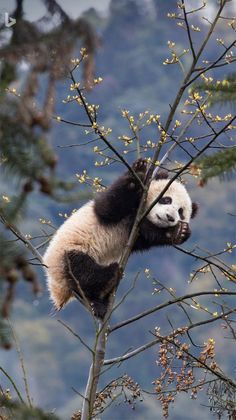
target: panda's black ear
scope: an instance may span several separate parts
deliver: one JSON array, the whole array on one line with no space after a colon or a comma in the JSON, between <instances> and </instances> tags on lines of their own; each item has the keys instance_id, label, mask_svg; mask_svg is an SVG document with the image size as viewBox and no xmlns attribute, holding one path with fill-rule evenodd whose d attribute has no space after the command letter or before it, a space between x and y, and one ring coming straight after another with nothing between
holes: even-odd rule
<instances>
[{"instance_id":1,"label":"panda's black ear","mask_svg":"<svg viewBox=\"0 0 236 420\"><path fill-rule=\"evenodd\" d=\"M156 174L155 172L153 179L158 180L164 179L168 179L168 177L169 175L167 170L161 169L162 170L158 170Z\"/></svg>"},{"instance_id":2,"label":"panda's black ear","mask_svg":"<svg viewBox=\"0 0 236 420\"><path fill-rule=\"evenodd\" d=\"M199 209L199 205L195 202L193 202L192 205L192 211L191 218L194 218L197 214Z\"/></svg>"}]
</instances>

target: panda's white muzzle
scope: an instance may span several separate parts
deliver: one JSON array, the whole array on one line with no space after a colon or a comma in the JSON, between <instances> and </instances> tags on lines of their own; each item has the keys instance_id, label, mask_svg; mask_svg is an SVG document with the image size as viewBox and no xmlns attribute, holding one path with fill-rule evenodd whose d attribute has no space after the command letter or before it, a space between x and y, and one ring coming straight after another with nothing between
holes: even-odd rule
<instances>
[{"instance_id":1,"label":"panda's white muzzle","mask_svg":"<svg viewBox=\"0 0 236 420\"><path fill-rule=\"evenodd\" d=\"M177 209L172 205L161 205L157 204L150 212L148 216L148 219L153 223L159 227L162 228L172 227L176 226L180 219L180 217Z\"/></svg>"}]
</instances>

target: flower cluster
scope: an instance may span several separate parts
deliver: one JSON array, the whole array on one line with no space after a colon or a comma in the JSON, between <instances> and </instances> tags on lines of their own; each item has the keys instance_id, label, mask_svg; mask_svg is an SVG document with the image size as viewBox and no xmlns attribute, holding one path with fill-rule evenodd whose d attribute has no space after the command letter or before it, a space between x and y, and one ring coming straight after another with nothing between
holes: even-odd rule
<instances>
[{"instance_id":1,"label":"flower cluster","mask_svg":"<svg viewBox=\"0 0 236 420\"><path fill-rule=\"evenodd\" d=\"M79 66L84 59L88 57L87 51L86 48L81 48L80 51L80 56L79 58L75 58L71 59L71 62L74 66L74 68L79 67Z\"/></svg>"},{"instance_id":2,"label":"flower cluster","mask_svg":"<svg viewBox=\"0 0 236 420\"><path fill-rule=\"evenodd\" d=\"M76 174L76 178L77 178L80 184L86 184L95 189L96 192L100 191L104 188L102 184L102 178L96 177L93 178L88 175L86 170L83 170L82 174ZM95 166L97 166L96 164L95 162Z\"/></svg>"},{"instance_id":3,"label":"flower cluster","mask_svg":"<svg viewBox=\"0 0 236 420\"><path fill-rule=\"evenodd\" d=\"M139 384L126 374L112 381L101 391L97 394L96 399L94 405L94 410L93 415L96 416L103 412L108 403L109 405L119 397L121 396L124 398L124 402L128 403L133 409L138 399L141 403L142 399L141 390ZM80 420L80 417L73 419L76 420Z\"/></svg>"},{"instance_id":4,"label":"flower cluster","mask_svg":"<svg viewBox=\"0 0 236 420\"><path fill-rule=\"evenodd\" d=\"M183 336L187 330L186 328L179 328L173 332L170 336L164 337L161 336L159 326L155 330L155 334L161 341L159 347L157 364L161 369L160 375L153 383L157 398L161 402L164 418L168 417L170 404L174 402L177 395L181 392L190 392L190 397L194 399L197 398L198 391L202 390L206 380L206 374L204 370L210 360L209 369L216 369L217 365L214 359L215 357L215 353L214 349L215 343L212 337L208 339L198 357L194 356L190 353L190 343L182 342Z\"/></svg>"}]
</instances>

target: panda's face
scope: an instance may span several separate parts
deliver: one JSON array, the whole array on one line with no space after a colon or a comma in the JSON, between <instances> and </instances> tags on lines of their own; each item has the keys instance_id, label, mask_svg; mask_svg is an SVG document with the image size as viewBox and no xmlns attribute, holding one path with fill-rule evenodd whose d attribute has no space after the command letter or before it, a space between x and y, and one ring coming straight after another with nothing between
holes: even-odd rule
<instances>
[{"instance_id":1,"label":"panda's face","mask_svg":"<svg viewBox=\"0 0 236 420\"><path fill-rule=\"evenodd\" d=\"M183 184L175 180L170 186L156 205L152 208L147 217L152 223L161 228L165 228L169 227L174 226L180 221L189 223L192 213L192 202ZM158 196L162 192L169 180L162 179L160 180L153 180L150 186L147 199L147 204L146 208L148 208L151 204Z\"/></svg>"}]
</instances>

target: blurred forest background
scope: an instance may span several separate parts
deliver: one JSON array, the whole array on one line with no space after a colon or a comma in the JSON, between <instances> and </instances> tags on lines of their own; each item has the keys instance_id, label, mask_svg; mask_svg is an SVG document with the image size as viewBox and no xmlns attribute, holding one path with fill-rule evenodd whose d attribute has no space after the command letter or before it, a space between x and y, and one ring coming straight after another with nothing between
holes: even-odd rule
<instances>
[{"instance_id":1,"label":"blurred forest background","mask_svg":"<svg viewBox=\"0 0 236 420\"><path fill-rule=\"evenodd\" d=\"M98 11L94 0L94 6L82 12L76 1L71 1L60 7L61 2L38 0L34 2L19 1L11 7L0 1L1 18L5 12L14 13L17 23L9 30L1 26L0 142L1 164L0 206L8 209L8 217L18 223L24 233L32 237L45 229L52 233L54 229L47 224L57 227L62 223L64 216L80 206L92 194L92 190L80 185L75 175L87 170L91 177L101 177L106 185L123 170L119 165L94 167L97 157L93 152L93 146L65 147L87 141L86 133L74 126L50 119L52 114L70 121L79 121L78 108L66 105L62 102L68 95L70 83L66 76L71 58L77 57L81 47L86 47L91 56L83 68L83 78L103 77L103 83L88 95L90 102L100 104L100 119L106 127L112 127L114 138L127 132L126 121L120 117L120 111L125 108L135 115L145 110L165 116L182 77L181 72L174 66L163 66L167 53L167 41L172 40L184 49L186 41L184 31L176 30L176 23L169 19L166 13L176 11L176 2L172 0L113 0L101 3ZM8 315L17 335L24 357L31 396L35 404L66 419L78 408L78 398L72 387L83 393L89 363L88 355L78 342L56 319L62 319L89 341L92 328L83 307L74 301L59 314L53 314L46 289L44 271L27 263L25 249L17 243L7 242L11 234L1 227L0 236L1 256L0 287L2 299L0 326L1 347L0 352L1 365L14 378L20 389L24 389L18 354L9 334ZM144 270L147 266L169 287L176 289L178 294L212 287L206 275L203 282L189 284L189 273L197 266L193 259L170 248L154 250L141 256L130 257L126 278L119 290L120 295L127 289L137 270L142 271L135 291L115 316L117 322L158 303L158 296L152 293L154 288L151 277L145 276ZM188 243L190 249L196 244L213 252L223 248L227 242L235 242L235 177L231 173L225 178L212 177L202 188L192 180L187 184L192 198L200 204L199 216L192 223L192 236ZM114 334L108 350L108 357L124 353L130 346L137 346L150 338L149 330L167 323L167 312L163 311L156 316L150 316L148 330L144 319L140 322L130 342L130 327ZM156 352L154 348L117 368L116 376L126 373L142 384L143 389L149 389L156 376ZM116 407L116 417L112 414L113 419L156 419L162 411L156 399L146 395L133 411L122 403ZM189 400L189 395L180 395L175 403L174 411L170 410L170 419L189 420L188 405L193 420L200 416L206 420L212 418L209 410ZM226 371L231 373L234 354L217 344L217 355ZM226 114L235 106L235 82L221 104L215 104L215 112L223 107ZM168 311L168 318L181 323L181 314L172 306ZM217 70L217 78L227 78L234 65ZM207 335L216 339L221 333L212 323ZM207 14L210 19L215 9L215 0L208 0ZM207 59L214 57L216 45L213 41ZM224 27L219 25L216 37L224 37ZM7 379L1 377L1 387L10 387ZM147 140L155 138L156 133L150 128ZM232 16L236 14L235 2L231 3ZM207 404L206 396L200 395L201 403ZM175 155L176 160L184 159L180 153ZM110 419L109 409L102 418ZM136 157L131 155L127 157L131 163ZM36 16L38 6L41 16ZM32 17L29 8L34 9Z\"/></svg>"}]
</instances>

